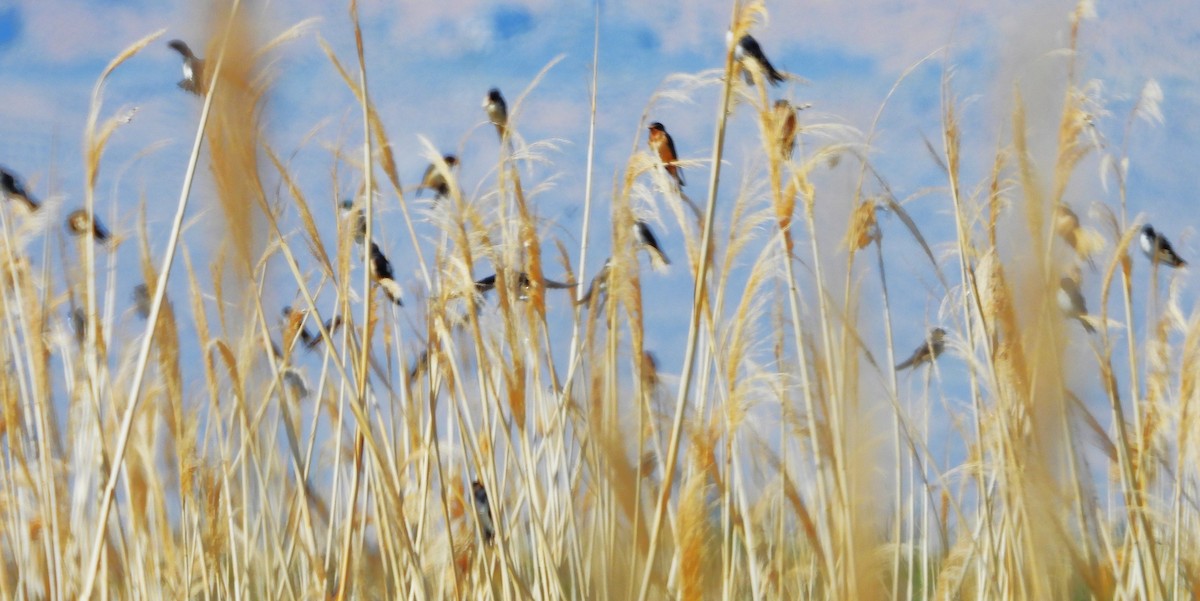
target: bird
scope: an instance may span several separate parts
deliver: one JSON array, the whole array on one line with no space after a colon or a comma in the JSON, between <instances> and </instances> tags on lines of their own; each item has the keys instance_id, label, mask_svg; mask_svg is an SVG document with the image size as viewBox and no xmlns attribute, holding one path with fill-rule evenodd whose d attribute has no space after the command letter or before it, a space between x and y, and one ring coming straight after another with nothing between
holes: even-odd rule
<instances>
[{"instance_id":1,"label":"bird","mask_svg":"<svg viewBox=\"0 0 1200 601\"><path fill-rule=\"evenodd\" d=\"M647 223L641 220L635 220L634 225L634 233L637 240L640 245L648 250L653 264L656 270L663 271L671 263L660 246L655 236Z\"/></svg>"},{"instance_id":2,"label":"bird","mask_svg":"<svg viewBox=\"0 0 1200 601\"><path fill-rule=\"evenodd\" d=\"M757 40L748 34L744 34L738 41L734 49L734 57L741 67L744 78L748 85L753 85L754 81L749 69L751 62L756 63L769 83L776 86L785 80L785 76L774 68L763 52ZM732 41L733 31L728 31L727 40Z\"/></svg>"},{"instance_id":3,"label":"bird","mask_svg":"<svg viewBox=\"0 0 1200 601\"><path fill-rule=\"evenodd\" d=\"M602 267L592 279L585 294L576 302L577 305L588 303L594 294L598 295L603 294L607 291L608 281L608 275L611 263L611 257L606 259Z\"/></svg>"},{"instance_id":4,"label":"bird","mask_svg":"<svg viewBox=\"0 0 1200 601\"><path fill-rule=\"evenodd\" d=\"M178 86L184 90L200 96L205 95L204 70L204 61L196 56L185 42L176 39L169 42L168 46L178 52L182 57L183 61L182 65L183 79L178 82Z\"/></svg>"},{"instance_id":5,"label":"bird","mask_svg":"<svg viewBox=\"0 0 1200 601\"><path fill-rule=\"evenodd\" d=\"M371 242L370 249L370 259L369 266L371 278L382 287L389 299L399 306L403 306L401 295L401 288L395 280L390 262L375 242Z\"/></svg>"},{"instance_id":6,"label":"bird","mask_svg":"<svg viewBox=\"0 0 1200 601\"><path fill-rule=\"evenodd\" d=\"M796 145L797 133L797 108L793 106L785 99L779 99L774 103L775 122L777 129L777 144L784 159L791 159Z\"/></svg>"},{"instance_id":7,"label":"bird","mask_svg":"<svg viewBox=\"0 0 1200 601\"><path fill-rule=\"evenodd\" d=\"M151 299L148 287L144 284L139 284L133 288L132 296L137 314L143 319L148 319L151 307Z\"/></svg>"},{"instance_id":8,"label":"bird","mask_svg":"<svg viewBox=\"0 0 1200 601\"><path fill-rule=\"evenodd\" d=\"M498 88L491 88L484 99L482 106L485 110L489 120L495 127L500 138L505 139L508 117L506 102Z\"/></svg>"},{"instance_id":9,"label":"bird","mask_svg":"<svg viewBox=\"0 0 1200 601\"><path fill-rule=\"evenodd\" d=\"M353 199L344 199L341 204L341 214L344 219L349 220L350 226L352 230L355 242L361 244L365 240L367 228L367 223L365 209L360 206L355 206Z\"/></svg>"},{"instance_id":10,"label":"bird","mask_svg":"<svg viewBox=\"0 0 1200 601\"><path fill-rule=\"evenodd\" d=\"M1186 267L1187 262L1178 255L1164 235L1158 232L1150 225L1146 224L1142 228L1140 238L1140 245L1143 251L1153 263L1163 263L1174 268Z\"/></svg>"},{"instance_id":11,"label":"bird","mask_svg":"<svg viewBox=\"0 0 1200 601\"><path fill-rule=\"evenodd\" d=\"M669 175L674 178L679 187L683 187L685 183L681 167L677 164L678 157L672 137L667 132L661 122L654 122L649 125L649 145L656 153L664 165Z\"/></svg>"},{"instance_id":12,"label":"bird","mask_svg":"<svg viewBox=\"0 0 1200 601\"><path fill-rule=\"evenodd\" d=\"M911 367L916 367L922 364L931 362L937 358L944 350L944 339L946 334L945 330L939 327L931 330L926 340L904 361L894 367L898 371Z\"/></svg>"},{"instance_id":13,"label":"bird","mask_svg":"<svg viewBox=\"0 0 1200 601\"><path fill-rule=\"evenodd\" d=\"M435 191L435 202L445 197L449 194L450 188L445 171L441 170L436 163L431 163L426 169L422 178L422 183L417 190L428 189ZM448 154L443 157L447 170L454 168L458 163L457 156Z\"/></svg>"},{"instance_id":14,"label":"bird","mask_svg":"<svg viewBox=\"0 0 1200 601\"><path fill-rule=\"evenodd\" d=\"M17 200L23 202L31 212L39 209L40 203L32 196L28 193L19 177L14 173L0 166L0 196L8 200Z\"/></svg>"},{"instance_id":15,"label":"bird","mask_svg":"<svg viewBox=\"0 0 1200 601\"><path fill-rule=\"evenodd\" d=\"M290 387L295 397L301 399L306 398L309 394L309 390L303 376L296 370L290 367L284 369L281 373L282 380Z\"/></svg>"},{"instance_id":16,"label":"bird","mask_svg":"<svg viewBox=\"0 0 1200 601\"><path fill-rule=\"evenodd\" d=\"M495 535L495 528L487 493L483 484L478 480L474 480L471 485L472 489L473 504L478 522L481 529L481 534L485 543L491 543Z\"/></svg>"},{"instance_id":17,"label":"bird","mask_svg":"<svg viewBox=\"0 0 1200 601\"><path fill-rule=\"evenodd\" d=\"M309 350L313 349L321 342L323 338L319 332L315 333L311 332L304 322L307 318L307 311L295 311L289 305L282 308L282 314L285 319L289 321L295 319L300 321L297 327L297 332L305 348ZM341 315L336 315L324 321L324 328L331 336L339 329L343 322Z\"/></svg>"},{"instance_id":18,"label":"bird","mask_svg":"<svg viewBox=\"0 0 1200 601\"><path fill-rule=\"evenodd\" d=\"M94 216L90 216L84 209L79 209L70 213L67 217L66 222L66 226L69 232L76 236L83 236L87 234L89 230L92 231L96 241L103 244L110 240L110 235L106 228Z\"/></svg>"},{"instance_id":19,"label":"bird","mask_svg":"<svg viewBox=\"0 0 1200 601\"><path fill-rule=\"evenodd\" d=\"M1088 333L1095 333L1096 329L1090 322L1087 317L1086 301L1082 294L1078 281L1070 277L1063 276L1060 280L1060 285L1056 297L1060 309L1065 316L1078 320Z\"/></svg>"},{"instance_id":20,"label":"bird","mask_svg":"<svg viewBox=\"0 0 1200 601\"><path fill-rule=\"evenodd\" d=\"M518 292L517 297L518 300L528 300L528 293L532 286L532 282L527 273L520 271L517 275L517 288ZM495 274L484 277L474 282L476 290L479 294L485 294L495 288L497 275ZM575 284L565 283L543 278L543 286L548 289L565 289L574 287Z\"/></svg>"}]
</instances>

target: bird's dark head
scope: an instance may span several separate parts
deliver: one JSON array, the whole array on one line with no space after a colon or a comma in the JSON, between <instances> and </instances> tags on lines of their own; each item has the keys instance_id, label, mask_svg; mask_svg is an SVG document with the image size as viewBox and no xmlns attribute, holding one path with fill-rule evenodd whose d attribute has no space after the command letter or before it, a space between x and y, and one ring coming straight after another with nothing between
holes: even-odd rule
<instances>
[{"instance_id":1,"label":"bird's dark head","mask_svg":"<svg viewBox=\"0 0 1200 601\"><path fill-rule=\"evenodd\" d=\"M503 102L503 98L498 88L491 88L487 93L486 101L492 103Z\"/></svg>"},{"instance_id":2,"label":"bird's dark head","mask_svg":"<svg viewBox=\"0 0 1200 601\"><path fill-rule=\"evenodd\" d=\"M281 313L283 317L288 318L292 314L293 310L290 305L287 305L282 308Z\"/></svg>"},{"instance_id":3,"label":"bird's dark head","mask_svg":"<svg viewBox=\"0 0 1200 601\"><path fill-rule=\"evenodd\" d=\"M340 206L343 211L348 211L352 209L354 205L353 199L348 198L341 201Z\"/></svg>"},{"instance_id":4,"label":"bird's dark head","mask_svg":"<svg viewBox=\"0 0 1200 601\"><path fill-rule=\"evenodd\" d=\"M932 330L931 334L931 338L935 341L942 341L946 335L946 331L942 328L939 327Z\"/></svg>"},{"instance_id":5,"label":"bird's dark head","mask_svg":"<svg viewBox=\"0 0 1200 601\"><path fill-rule=\"evenodd\" d=\"M1141 228L1141 232L1143 236L1154 237L1156 236L1156 232L1152 226L1148 224L1146 224Z\"/></svg>"},{"instance_id":6,"label":"bird's dark head","mask_svg":"<svg viewBox=\"0 0 1200 601\"><path fill-rule=\"evenodd\" d=\"M653 131L665 132L665 128L661 122L652 122L648 128Z\"/></svg>"},{"instance_id":7,"label":"bird's dark head","mask_svg":"<svg viewBox=\"0 0 1200 601\"><path fill-rule=\"evenodd\" d=\"M454 155L444 155L443 159L447 166L452 167L456 166L458 163L458 158Z\"/></svg>"}]
</instances>

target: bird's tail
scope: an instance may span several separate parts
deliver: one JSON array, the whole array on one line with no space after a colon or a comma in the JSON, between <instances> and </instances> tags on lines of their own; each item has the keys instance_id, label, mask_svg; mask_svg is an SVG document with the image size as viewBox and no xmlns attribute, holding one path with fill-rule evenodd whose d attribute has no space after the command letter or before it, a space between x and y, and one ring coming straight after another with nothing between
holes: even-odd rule
<instances>
[{"instance_id":1,"label":"bird's tail","mask_svg":"<svg viewBox=\"0 0 1200 601\"><path fill-rule=\"evenodd\" d=\"M895 366L895 371L901 371L908 368L914 366L917 357L913 356L900 363Z\"/></svg>"},{"instance_id":2,"label":"bird's tail","mask_svg":"<svg viewBox=\"0 0 1200 601\"><path fill-rule=\"evenodd\" d=\"M399 284L392 279L388 278L384 278L377 281L389 299L399 306L403 306L402 297L402 289Z\"/></svg>"},{"instance_id":3,"label":"bird's tail","mask_svg":"<svg viewBox=\"0 0 1200 601\"><path fill-rule=\"evenodd\" d=\"M1085 330L1088 334L1093 334L1097 331L1094 325L1092 325L1091 320L1088 315L1077 315L1076 318L1080 323Z\"/></svg>"},{"instance_id":4,"label":"bird's tail","mask_svg":"<svg viewBox=\"0 0 1200 601\"><path fill-rule=\"evenodd\" d=\"M647 245L647 249L650 256L652 266L657 272L664 273L669 270L670 260L661 249Z\"/></svg>"}]
</instances>

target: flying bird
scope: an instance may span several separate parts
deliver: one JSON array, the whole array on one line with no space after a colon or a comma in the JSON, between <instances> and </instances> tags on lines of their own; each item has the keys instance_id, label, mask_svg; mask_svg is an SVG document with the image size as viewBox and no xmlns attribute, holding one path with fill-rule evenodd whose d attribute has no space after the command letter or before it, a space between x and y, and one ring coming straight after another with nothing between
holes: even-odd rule
<instances>
[{"instance_id":1,"label":"flying bird","mask_svg":"<svg viewBox=\"0 0 1200 601\"><path fill-rule=\"evenodd\" d=\"M481 529L481 534L485 543L491 543L495 535L495 528L487 493L483 484L478 480L474 480L471 485L472 489L473 504L478 522Z\"/></svg>"},{"instance_id":2,"label":"flying bird","mask_svg":"<svg viewBox=\"0 0 1200 601\"><path fill-rule=\"evenodd\" d=\"M1089 333L1095 333L1096 329L1090 322L1087 317L1086 301L1082 294L1078 281L1070 277L1063 276L1060 280L1060 285L1056 297L1060 309L1065 316L1078 320L1085 330Z\"/></svg>"},{"instance_id":3,"label":"flying bird","mask_svg":"<svg viewBox=\"0 0 1200 601\"><path fill-rule=\"evenodd\" d=\"M674 179L680 188L685 185L682 169L677 163L678 157L672 137L667 132L661 122L654 122L649 127L649 145L663 163L669 175Z\"/></svg>"},{"instance_id":4,"label":"flying bird","mask_svg":"<svg viewBox=\"0 0 1200 601\"><path fill-rule=\"evenodd\" d=\"M777 130L777 145L781 152L784 159L791 159L795 149L797 136L797 108L791 105L787 100L779 99L774 103L775 123Z\"/></svg>"},{"instance_id":5,"label":"flying bird","mask_svg":"<svg viewBox=\"0 0 1200 601\"><path fill-rule=\"evenodd\" d=\"M436 193L435 201L439 200L449 195L450 187L446 176L446 172L442 171L436 163L431 163L424 172L421 184L417 190L427 189L432 190ZM458 165L458 160L456 156L447 154L443 158L448 171Z\"/></svg>"},{"instance_id":6,"label":"flying bird","mask_svg":"<svg viewBox=\"0 0 1200 601\"><path fill-rule=\"evenodd\" d=\"M520 271L517 275L517 300L528 300L528 295L529 291L532 287L532 282L527 273ZM479 294L485 294L495 288L497 275L495 274L484 277L474 282L476 290ZM576 284L570 284L543 278L543 286L548 289L565 289L574 287Z\"/></svg>"},{"instance_id":7,"label":"flying bird","mask_svg":"<svg viewBox=\"0 0 1200 601\"><path fill-rule=\"evenodd\" d=\"M110 235L107 229L93 216L89 216L85 209L79 209L72 212L67 216L66 225L69 232L76 236L85 236L90 230L98 243L107 243L110 239Z\"/></svg>"},{"instance_id":8,"label":"flying bird","mask_svg":"<svg viewBox=\"0 0 1200 601\"><path fill-rule=\"evenodd\" d=\"M655 236L647 223L641 220L636 220L634 224L634 233L637 240L640 245L648 250L653 264L656 270L663 271L671 263L660 246Z\"/></svg>"},{"instance_id":9,"label":"flying bird","mask_svg":"<svg viewBox=\"0 0 1200 601\"><path fill-rule=\"evenodd\" d=\"M944 350L944 340L946 333L944 329L940 328L935 328L929 332L927 339L905 360L894 367L898 371L912 367L916 367L934 361Z\"/></svg>"},{"instance_id":10,"label":"flying bird","mask_svg":"<svg viewBox=\"0 0 1200 601\"><path fill-rule=\"evenodd\" d=\"M403 306L401 295L401 288L395 280L390 262L380 249L376 243L372 242L370 246L370 259L369 266L371 278L382 287L389 299L399 306Z\"/></svg>"},{"instance_id":11,"label":"flying bird","mask_svg":"<svg viewBox=\"0 0 1200 601\"><path fill-rule=\"evenodd\" d=\"M507 106L505 101L498 88L491 88L488 92L482 104L485 110L489 120L495 127L498 134L501 139L505 138L508 119Z\"/></svg>"},{"instance_id":12,"label":"flying bird","mask_svg":"<svg viewBox=\"0 0 1200 601\"><path fill-rule=\"evenodd\" d=\"M169 42L168 46L178 52L182 57L182 65L183 79L178 82L178 86L184 90L200 96L205 95L204 70L204 61L196 56L185 42L177 39Z\"/></svg>"},{"instance_id":13,"label":"flying bird","mask_svg":"<svg viewBox=\"0 0 1200 601\"><path fill-rule=\"evenodd\" d=\"M1146 224L1142 227L1140 238L1140 245L1143 251L1153 263L1162 263L1174 268L1185 267L1188 263L1179 256L1165 236L1158 232L1150 225Z\"/></svg>"},{"instance_id":14,"label":"flying bird","mask_svg":"<svg viewBox=\"0 0 1200 601\"><path fill-rule=\"evenodd\" d=\"M12 172L0 166L0 196L7 200L17 200L25 204L31 212L39 209L40 203L32 196L27 192L22 182L18 176Z\"/></svg>"},{"instance_id":15,"label":"flying bird","mask_svg":"<svg viewBox=\"0 0 1200 601\"><path fill-rule=\"evenodd\" d=\"M785 76L774 68L763 52L757 40L748 34L744 34L738 41L734 49L734 57L741 67L744 78L748 85L753 85L754 81L749 69L752 64L761 71L769 83L776 86L785 80ZM727 40L732 41L733 31L728 31Z\"/></svg>"}]
</instances>

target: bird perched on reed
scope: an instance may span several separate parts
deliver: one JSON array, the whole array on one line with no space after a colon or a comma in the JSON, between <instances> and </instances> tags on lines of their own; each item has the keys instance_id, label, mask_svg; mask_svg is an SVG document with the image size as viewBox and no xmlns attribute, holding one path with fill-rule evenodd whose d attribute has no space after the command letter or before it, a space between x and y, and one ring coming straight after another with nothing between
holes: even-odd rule
<instances>
[{"instance_id":1,"label":"bird perched on reed","mask_svg":"<svg viewBox=\"0 0 1200 601\"><path fill-rule=\"evenodd\" d=\"M351 231L354 239L356 243L361 244L364 242L367 231L367 221L364 207L356 205L352 199L344 199L341 204L341 214Z\"/></svg>"},{"instance_id":2,"label":"bird perched on reed","mask_svg":"<svg viewBox=\"0 0 1200 601\"><path fill-rule=\"evenodd\" d=\"M795 149L798 130L797 125L797 108L784 99L778 99L774 105L774 121L777 129L776 144L785 160L791 159Z\"/></svg>"},{"instance_id":3,"label":"bird perched on reed","mask_svg":"<svg viewBox=\"0 0 1200 601\"><path fill-rule=\"evenodd\" d=\"M36 211L40 208L40 203L31 195L27 192L23 183L19 177L14 173L0 166L0 195L6 200L16 200L21 202L26 205L31 212Z\"/></svg>"},{"instance_id":4,"label":"bird perched on reed","mask_svg":"<svg viewBox=\"0 0 1200 601\"><path fill-rule=\"evenodd\" d=\"M1090 322L1087 315L1086 301L1083 295L1078 280L1065 276L1060 279L1060 283L1056 298L1058 305L1064 316L1078 320L1084 329L1089 333L1093 333L1097 330Z\"/></svg>"},{"instance_id":5,"label":"bird perched on reed","mask_svg":"<svg viewBox=\"0 0 1200 601\"><path fill-rule=\"evenodd\" d=\"M946 334L945 330L939 327L931 330L926 339L906 360L896 365L895 368L898 371L932 362L944 351L944 339Z\"/></svg>"},{"instance_id":6,"label":"bird perched on reed","mask_svg":"<svg viewBox=\"0 0 1200 601\"><path fill-rule=\"evenodd\" d=\"M445 197L449 194L450 188L445 172L435 163L431 163L424 172L419 190L429 189L435 192L435 202ZM442 157L448 171L458 165L458 158L454 155L448 154Z\"/></svg>"},{"instance_id":7,"label":"bird perched on reed","mask_svg":"<svg viewBox=\"0 0 1200 601\"><path fill-rule=\"evenodd\" d=\"M1140 246L1148 258L1154 263L1161 263L1173 268L1185 267L1188 263L1178 255L1164 235L1158 232L1150 225L1146 224L1142 228L1140 236Z\"/></svg>"},{"instance_id":8,"label":"bird perched on reed","mask_svg":"<svg viewBox=\"0 0 1200 601\"><path fill-rule=\"evenodd\" d=\"M201 96L205 95L206 89L204 77L204 61L196 56L185 42L176 39L169 42L168 46L178 52L182 57L182 65L183 79L177 83L180 88L191 93Z\"/></svg>"},{"instance_id":9,"label":"bird perched on reed","mask_svg":"<svg viewBox=\"0 0 1200 601\"><path fill-rule=\"evenodd\" d=\"M371 279L381 286L388 298L398 306L403 306L401 288L395 280L391 264L375 242L371 242L369 266Z\"/></svg>"},{"instance_id":10,"label":"bird perched on reed","mask_svg":"<svg viewBox=\"0 0 1200 601\"><path fill-rule=\"evenodd\" d=\"M107 243L110 239L110 235L107 229L94 216L90 216L84 209L78 209L70 213L67 217L65 225L68 231L75 236L85 236L90 230L93 234L96 241L102 244Z\"/></svg>"},{"instance_id":11,"label":"bird perched on reed","mask_svg":"<svg viewBox=\"0 0 1200 601\"><path fill-rule=\"evenodd\" d=\"M665 167L668 173L676 182L679 187L686 185L681 168L677 163L678 155L672 138L661 122L654 122L649 125L649 145L656 154Z\"/></svg>"},{"instance_id":12,"label":"bird perched on reed","mask_svg":"<svg viewBox=\"0 0 1200 601\"><path fill-rule=\"evenodd\" d=\"M748 85L753 85L754 81L750 72L751 68L760 70L768 83L776 86L785 80L785 75L776 70L765 55L758 41L749 34L745 34L738 41L734 49L734 58L737 62ZM727 35L727 43L732 42L733 32L729 31Z\"/></svg>"},{"instance_id":13,"label":"bird perched on reed","mask_svg":"<svg viewBox=\"0 0 1200 601\"><path fill-rule=\"evenodd\" d=\"M641 220L635 220L634 227L634 235L640 246L648 251L650 255L652 264L656 270L663 271L670 265L670 261L660 246L655 236L647 223Z\"/></svg>"},{"instance_id":14,"label":"bird perched on reed","mask_svg":"<svg viewBox=\"0 0 1200 601\"><path fill-rule=\"evenodd\" d=\"M499 137L504 140L506 134L506 130L508 122L508 115L506 102L498 88L491 88L487 93L482 104L489 120L495 127Z\"/></svg>"},{"instance_id":15,"label":"bird perched on reed","mask_svg":"<svg viewBox=\"0 0 1200 601\"><path fill-rule=\"evenodd\" d=\"M531 279L526 272L518 272L516 286L518 300L528 300L528 296L533 284ZM496 288L497 275L493 274L484 277L474 282L476 290L479 294L485 294ZM565 289L574 287L576 284L565 283L543 278L542 283L543 287L547 289Z\"/></svg>"},{"instance_id":16,"label":"bird perched on reed","mask_svg":"<svg viewBox=\"0 0 1200 601\"><path fill-rule=\"evenodd\" d=\"M487 492L483 484L478 480L474 480L471 485L474 509L481 531L481 535L485 543L491 543L495 535L495 527L490 506Z\"/></svg>"}]
</instances>

